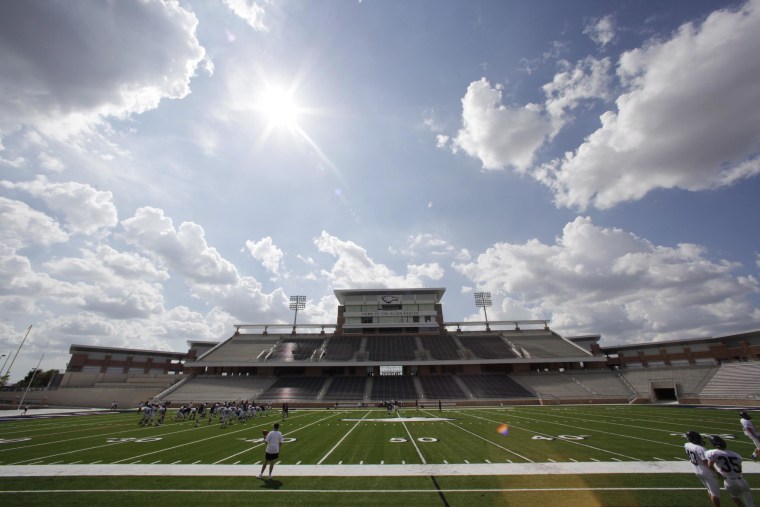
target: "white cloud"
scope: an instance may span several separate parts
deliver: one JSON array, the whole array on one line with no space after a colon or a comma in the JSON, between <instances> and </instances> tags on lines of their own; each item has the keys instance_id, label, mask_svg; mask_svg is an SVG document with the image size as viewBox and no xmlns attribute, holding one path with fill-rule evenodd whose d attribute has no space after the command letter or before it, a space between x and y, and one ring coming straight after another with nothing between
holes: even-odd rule
<instances>
[{"instance_id":1,"label":"white cloud","mask_svg":"<svg viewBox=\"0 0 760 507\"><path fill-rule=\"evenodd\" d=\"M41 299L56 292L56 283L47 275L35 272L28 258L17 254L12 248L0 244L0 307L5 315L12 313L24 314L29 315L39 311L38 305Z\"/></svg>"},{"instance_id":2,"label":"white cloud","mask_svg":"<svg viewBox=\"0 0 760 507\"><path fill-rule=\"evenodd\" d=\"M0 135L25 125L35 127L56 138L79 131L107 116L121 117L155 108L162 98L183 98L190 92L189 81L206 55L195 36L197 17L174 1L107 2L26 0L22 2L0 2L0 109L4 112L0 121Z\"/></svg>"},{"instance_id":3,"label":"white cloud","mask_svg":"<svg viewBox=\"0 0 760 507\"><path fill-rule=\"evenodd\" d=\"M70 232L77 234L92 235L102 228L110 228L118 224L117 211L112 201L114 195L109 191L98 191L89 185L75 182L68 182L60 183L50 182L44 175L38 175L36 179L32 181L12 183L7 181L0 182L6 188L23 190L45 202L52 210L62 213Z\"/></svg>"},{"instance_id":4,"label":"white cloud","mask_svg":"<svg viewBox=\"0 0 760 507\"><path fill-rule=\"evenodd\" d=\"M611 62L609 58L599 59L589 57L580 61L572 68L556 74L552 82L544 85L543 90L546 96L546 109L555 124L555 134L567 121L566 115L569 110L575 109L582 100L595 99L609 99L610 74Z\"/></svg>"},{"instance_id":5,"label":"white cloud","mask_svg":"<svg viewBox=\"0 0 760 507\"><path fill-rule=\"evenodd\" d=\"M502 169L511 166L519 170L525 170L533 163L535 153L551 132L551 122L543 115L539 106L531 104L520 107L512 107L502 104L502 85L492 87L485 77L471 83L462 99L463 111L462 115L463 125L453 140L454 148L462 150L469 155L480 159L484 169L491 170Z\"/></svg>"},{"instance_id":6,"label":"white cloud","mask_svg":"<svg viewBox=\"0 0 760 507\"><path fill-rule=\"evenodd\" d=\"M274 244L271 237L267 236L256 242L247 239L245 244L252 256L263 264L268 270L277 275L280 274L281 263L284 255L283 251Z\"/></svg>"},{"instance_id":7,"label":"white cloud","mask_svg":"<svg viewBox=\"0 0 760 507\"><path fill-rule=\"evenodd\" d=\"M332 286L338 288L419 287L424 287L423 278L434 280L440 279L443 271L437 263L407 266L408 274L404 276L395 274L390 268L371 259L365 249L351 241L344 241L323 231L319 237L315 238L314 242L320 252L328 253L337 259L330 271L321 270L321 275L331 282Z\"/></svg>"},{"instance_id":8,"label":"white cloud","mask_svg":"<svg viewBox=\"0 0 760 507\"><path fill-rule=\"evenodd\" d=\"M616 24L613 15L608 15L603 17L592 19L584 28L583 33L587 35L597 44L602 47L605 46L614 40L616 33Z\"/></svg>"},{"instance_id":9,"label":"white cloud","mask_svg":"<svg viewBox=\"0 0 760 507\"><path fill-rule=\"evenodd\" d=\"M65 164L58 158L48 154L44 152L40 152L38 156L40 166L49 171L58 173L63 171L65 168Z\"/></svg>"},{"instance_id":10,"label":"white cloud","mask_svg":"<svg viewBox=\"0 0 760 507\"><path fill-rule=\"evenodd\" d=\"M223 257L216 249L207 243L204 230L200 225L190 222L183 222L178 228L174 227L172 219L165 216L163 210L149 207L137 209L135 216L122 222L125 240L183 277L196 298L243 322L253 319L276 321L287 314L287 298L280 288L269 294L263 292L261 284L254 278L240 276L234 265Z\"/></svg>"},{"instance_id":11,"label":"white cloud","mask_svg":"<svg viewBox=\"0 0 760 507\"><path fill-rule=\"evenodd\" d=\"M174 227L172 219L164 215L163 210L150 207L144 207L137 210L134 217L122 221L125 239L155 256L168 266L192 282L208 284L229 284L236 283L238 276L236 268L219 254L217 250L207 244L203 227L191 222L183 222L178 229Z\"/></svg>"},{"instance_id":12,"label":"white cloud","mask_svg":"<svg viewBox=\"0 0 760 507\"><path fill-rule=\"evenodd\" d=\"M497 313L504 318L520 318L503 314L504 308L552 319L552 327L566 334L583 334L605 329L605 340L627 341L697 337L723 331L727 333L752 327L758 311L748 297L758 291L758 281L753 278L733 275L740 266L732 262L710 260L702 247L683 243L675 247L657 246L624 230L598 227L588 218L580 217L566 225L556 244L544 244L534 239L522 244L497 243L472 262L455 265L456 269L472 280L476 287L493 292L495 304L499 295L511 298Z\"/></svg>"},{"instance_id":13,"label":"white cloud","mask_svg":"<svg viewBox=\"0 0 760 507\"><path fill-rule=\"evenodd\" d=\"M760 153L757 142L760 137L760 86L760 58L760 0L751 0L738 10L722 10L712 13L701 25L685 24L667 41L652 40L644 47L623 53L616 71L627 91L617 99L617 111L608 111L601 116L602 127L591 134L577 150L547 164L535 173L536 178L553 188L557 205L585 209L589 204L604 210L624 201L637 200L656 188L680 188L695 191L730 185L740 180L760 173Z\"/></svg>"},{"instance_id":14,"label":"white cloud","mask_svg":"<svg viewBox=\"0 0 760 507\"><path fill-rule=\"evenodd\" d=\"M263 19L266 13L264 7L258 2L254 0L224 0L225 5L254 29L258 31L268 31L267 27L264 23Z\"/></svg>"},{"instance_id":15,"label":"white cloud","mask_svg":"<svg viewBox=\"0 0 760 507\"><path fill-rule=\"evenodd\" d=\"M162 282L169 279L169 274L164 270L157 267L148 259L136 253L130 252L120 252L107 245L100 245L93 251L83 249L81 257L70 257L58 258L44 263L45 271L59 279L68 279L73 281L84 280L90 283L98 283L108 285L121 285L127 282Z\"/></svg>"},{"instance_id":16,"label":"white cloud","mask_svg":"<svg viewBox=\"0 0 760 507\"><path fill-rule=\"evenodd\" d=\"M15 250L32 245L48 246L52 244L68 241L68 235L62 230L57 222L47 215L31 208L27 204L22 202L0 197L0 244Z\"/></svg>"}]
</instances>

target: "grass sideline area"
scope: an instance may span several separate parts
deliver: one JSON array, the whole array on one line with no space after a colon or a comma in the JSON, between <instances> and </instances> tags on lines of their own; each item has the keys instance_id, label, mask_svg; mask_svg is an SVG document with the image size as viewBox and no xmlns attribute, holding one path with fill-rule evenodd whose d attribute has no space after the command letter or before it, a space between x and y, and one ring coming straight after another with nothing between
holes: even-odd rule
<instances>
[{"instance_id":1,"label":"grass sideline area","mask_svg":"<svg viewBox=\"0 0 760 507\"><path fill-rule=\"evenodd\" d=\"M450 406L442 411L403 408L389 416L384 409L293 410L284 422L278 412L223 428L216 421L172 421L172 409L164 425L141 427L137 411L116 413L7 420L0 422L0 501L3 505L90 504L133 505L137 502L158 502L167 506L201 501L223 506L257 502L296 505L376 505L392 503L423 505L474 505L659 506L709 505L706 493L685 458L683 432L690 429L724 436L731 448L746 458L753 447L741 432L737 410L649 406L594 406L459 408ZM286 440L271 480L255 479L263 458L262 431L268 429L278 421ZM745 460L744 473L754 490L760 483L760 464ZM509 425L506 436L497 430L502 423ZM182 469L197 469L193 476L183 476ZM722 501L731 506L731 498L723 491ZM625 473L634 466L637 473Z\"/></svg>"}]
</instances>

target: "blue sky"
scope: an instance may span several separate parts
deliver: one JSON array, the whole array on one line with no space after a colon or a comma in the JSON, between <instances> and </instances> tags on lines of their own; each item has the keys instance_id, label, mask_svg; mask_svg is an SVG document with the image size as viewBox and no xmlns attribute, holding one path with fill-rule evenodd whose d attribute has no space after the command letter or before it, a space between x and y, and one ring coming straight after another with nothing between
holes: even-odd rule
<instances>
[{"instance_id":1,"label":"blue sky","mask_svg":"<svg viewBox=\"0 0 760 507\"><path fill-rule=\"evenodd\" d=\"M491 291L490 319L547 319L561 335L601 334L603 344L715 336L758 329L760 314L758 291L760 196L760 2L672 1L359 1L292 2L265 0L107 2L33 0L0 3L0 354L14 352L30 323L33 331L11 374L14 380L36 365L44 351L43 368L65 368L70 343L182 351L188 340L225 340L236 323L293 322L287 297L301 293L309 298L298 322L333 323L337 312L333 289L387 287L445 287L444 314L448 321L483 320L473 302L473 291Z\"/></svg>"}]
</instances>

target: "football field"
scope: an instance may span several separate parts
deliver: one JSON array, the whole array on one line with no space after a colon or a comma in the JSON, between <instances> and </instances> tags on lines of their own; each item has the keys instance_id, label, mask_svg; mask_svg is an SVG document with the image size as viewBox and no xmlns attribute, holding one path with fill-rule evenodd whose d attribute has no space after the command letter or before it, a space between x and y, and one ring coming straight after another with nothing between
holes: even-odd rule
<instances>
[{"instance_id":1,"label":"football field","mask_svg":"<svg viewBox=\"0 0 760 507\"><path fill-rule=\"evenodd\" d=\"M212 504L248 504L263 501L279 505L411 505L554 505L665 506L710 505L705 490L693 473L684 453L684 432L691 429L724 437L730 449L745 457L744 474L753 489L760 487L760 464L748 460L753 446L741 432L737 410L653 406L548 406L424 409L402 408L388 416L385 409L292 410L284 421L278 412L222 428L217 420L174 421L171 409L164 425L141 427L137 411L29 419L14 419L0 422L0 501L4 505L85 504L133 505L145 502L177 505L200 501ZM272 480L256 480L264 455L263 430L268 430L278 421L285 439ZM733 504L725 491L721 501Z\"/></svg>"}]
</instances>

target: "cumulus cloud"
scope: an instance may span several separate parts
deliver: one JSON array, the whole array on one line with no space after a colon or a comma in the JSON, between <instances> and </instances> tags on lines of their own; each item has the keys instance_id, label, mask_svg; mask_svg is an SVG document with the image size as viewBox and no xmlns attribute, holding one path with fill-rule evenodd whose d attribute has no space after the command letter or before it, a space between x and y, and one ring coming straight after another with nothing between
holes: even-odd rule
<instances>
[{"instance_id":1,"label":"cumulus cloud","mask_svg":"<svg viewBox=\"0 0 760 507\"><path fill-rule=\"evenodd\" d=\"M456 264L455 268L473 281L475 286L493 292L495 304L499 294L504 298L504 306L533 317L552 319L552 327L566 334L586 334L606 330L604 338L615 342L674 339L703 336L722 331L728 333L752 327L759 310L752 305L749 296L758 292L758 281L753 277L737 276L738 263L711 260L703 247L691 244L680 244L674 247L661 246L617 228L604 228L594 225L590 218L579 217L564 227L562 234L553 245L531 240L523 244L498 243L469 263ZM501 314L507 319L515 316Z\"/></svg>"},{"instance_id":2,"label":"cumulus cloud","mask_svg":"<svg viewBox=\"0 0 760 507\"><path fill-rule=\"evenodd\" d=\"M265 9L260 3L254 0L224 0L225 5L254 29L258 31L268 31L267 27L264 23Z\"/></svg>"},{"instance_id":3,"label":"cumulus cloud","mask_svg":"<svg viewBox=\"0 0 760 507\"><path fill-rule=\"evenodd\" d=\"M36 179L32 181L14 183L6 181L0 182L2 186L12 189L22 190L43 201L53 210L61 213L70 232L77 234L92 235L102 228L110 228L118 224L117 211L113 201L113 194L109 191L99 191L89 185L75 182L50 182L44 175L38 175Z\"/></svg>"},{"instance_id":4,"label":"cumulus cloud","mask_svg":"<svg viewBox=\"0 0 760 507\"><path fill-rule=\"evenodd\" d=\"M702 24L685 23L667 40L653 40L641 48L626 52L620 57L617 73L626 91L616 99L617 110L603 113L600 126L578 149L544 165L535 172L535 177L552 188L558 205L583 209L590 205L604 210L624 201L637 200L656 188L679 188L696 191L729 185L760 173L760 108L756 107L760 100L760 58L760 0L751 0L737 10L726 9L713 12Z\"/></svg>"},{"instance_id":5,"label":"cumulus cloud","mask_svg":"<svg viewBox=\"0 0 760 507\"><path fill-rule=\"evenodd\" d=\"M10 313L30 313L39 311L38 305L41 299L55 294L58 290L57 283L45 274L35 272L28 258L20 255L11 248L0 244L0 306L6 315Z\"/></svg>"},{"instance_id":6,"label":"cumulus cloud","mask_svg":"<svg viewBox=\"0 0 760 507\"><path fill-rule=\"evenodd\" d=\"M54 137L82 129L106 116L121 117L155 108L162 98L183 98L190 92L189 82L206 53L196 38L197 17L173 1L110 2L26 0L21 2L0 2L0 108L3 112L0 122L0 135L24 126L37 128Z\"/></svg>"},{"instance_id":7,"label":"cumulus cloud","mask_svg":"<svg viewBox=\"0 0 760 507\"><path fill-rule=\"evenodd\" d=\"M331 255L336 258L335 263L330 271L321 270L321 275L332 283L334 287L342 288L349 287L353 288L404 287L425 287L423 279L437 280L442 277L443 271L437 263L407 266L408 274L404 276L395 274L392 269L382 264L378 264L370 257L365 249L351 241L344 241L323 231L319 237L315 238L314 242L319 251Z\"/></svg>"},{"instance_id":8,"label":"cumulus cloud","mask_svg":"<svg viewBox=\"0 0 760 507\"><path fill-rule=\"evenodd\" d=\"M199 225L191 222L184 222L175 229L172 219L164 215L163 210L150 207L145 207L137 210L134 217L124 220L121 224L124 230L124 237L128 242L141 248L158 258L168 266L192 282L208 284L235 284L238 277L236 268L220 255L218 251L206 242L204 229Z\"/></svg>"},{"instance_id":9,"label":"cumulus cloud","mask_svg":"<svg viewBox=\"0 0 760 507\"><path fill-rule=\"evenodd\" d=\"M68 241L68 235L60 227L56 221L44 213L33 209L23 202L0 197L0 243L6 247L16 250L32 245L48 246L55 243L61 243Z\"/></svg>"},{"instance_id":10,"label":"cumulus cloud","mask_svg":"<svg viewBox=\"0 0 760 507\"><path fill-rule=\"evenodd\" d=\"M259 261L270 271L276 275L280 275L280 270L282 259L284 255L283 251L274 244L271 237L267 236L256 242L247 239L245 244L252 256Z\"/></svg>"},{"instance_id":11,"label":"cumulus cloud","mask_svg":"<svg viewBox=\"0 0 760 507\"><path fill-rule=\"evenodd\" d=\"M415 235L411 235L407 237L407 244L403 249L399 250L389 246L390 253L405 255L411 257L451 257L460 260L469 260L469 252L465 249L458 249L452 244L446 240L437 237L429 233L422 233Z\"/></svg>"},{"instance_id":12,"label":"cumulus cloud","mask_svg":"<svg viewBox=\"0 0 760 507\"><path fill-rule=\"evenodd\" d=\"M609 58L599 59L589 57L580 61L573 67L556 74L551 83L544 84L543 89L546 96L546 109L551 117L554 124L554 133L560 130L567 120L566 116L567 112L577 107L581 101L592 99L609 99L609 94L611 61Z\"/></svg>"},{"instance_id":13,"label":"cumulus cloud","mask_svg":"<svg viewBox=\"0 0 760 507\"><path fill-rule=\"evenodd\" d=\"M583 33L587 35L597 44L602 47L603 47L610 43L614 40L616 32L616 23L613 15L607 15L607 16L592 19L584 28Z\"/></svg>"},{"instance_id":14,"label":"cumulus cloud","mask_svg":"<svg viewBox=\"0 0 760 507\"><path fill-rule=\"evenodd\" d=\"M492 87L488 80L483 78L470 84L462 101L463 110L462 115L463 126L452 141L454 149L460 149L469 155L480 159L483 168L489 170L503 169L511 166L519 170L526 170L532 163L536 152L551 132L551 123L542 112L542 107L534 104L514 107L502 104L502 86L498 84Z\"/></svg>"},{"instance_id":15,"label":"cumulus cloud","mask_svg":"<svg viewBox=\"0 0 760 507\"><path fill-rule=\"evenodd\" d=\"M255 278L240 276L233 264L224 258L216 249L207 243L204 230L200 225L190 222L184 222L175 228L172 219L165 216L163 210L149 207L137 209L135 216L122 222L124 239L158 262L182 276L196 298L234 317L238 322L264 318L268 321L276 321L287 315L287 298L280 288L268 294L263 292L262 286Z\"/></svg>"}]
</instances>

